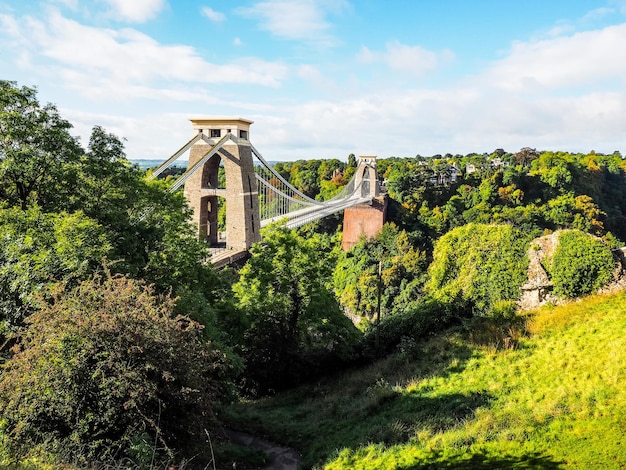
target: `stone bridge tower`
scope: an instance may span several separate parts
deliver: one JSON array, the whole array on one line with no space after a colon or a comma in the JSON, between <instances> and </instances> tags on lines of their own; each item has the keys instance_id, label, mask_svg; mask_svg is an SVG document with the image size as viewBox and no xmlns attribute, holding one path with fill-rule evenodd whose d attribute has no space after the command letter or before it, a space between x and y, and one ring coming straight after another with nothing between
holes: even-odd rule
<instances>
[{"instance_id":1,"label":"stone bridge tower","mask_svg":"<svg viewBox=\"0 0 626 470\"><path fill-rule=\"evenodd\" d=\"M372 202L355 205L344 210L342 248L348 250L357 243L362 236L368 239L375 238L380 232L386 220L388 200L386 194L382 193L376 169L376 156L360 156L355 176L355 188L361 187L361 197L372 196Z\"/></svg>"},{"instance_id":2,"label":"stone bridge tower","mask_svg":"<svg viewBox=\"0 0 626 470\"><path fill-rule=\"evenodd\" d=\"M193 222L198 228L198 238L213 244L218 243L218 197L224 198L226 205L226 249L241 251L248 250L253 243L260 240L260 227L257 185L249 137L251 121L237 117L232 118L206 118L190 119L195 133L203 133L209 142L200 140L191 147L189 158L189 168L201 159L224 137L230 137L216 153L204 163L201 169L192 174L185 183L184 193L193 211ZM220 185L218 179L220 163L224 163L225 185Z\"/></svg>"}]
</instances>

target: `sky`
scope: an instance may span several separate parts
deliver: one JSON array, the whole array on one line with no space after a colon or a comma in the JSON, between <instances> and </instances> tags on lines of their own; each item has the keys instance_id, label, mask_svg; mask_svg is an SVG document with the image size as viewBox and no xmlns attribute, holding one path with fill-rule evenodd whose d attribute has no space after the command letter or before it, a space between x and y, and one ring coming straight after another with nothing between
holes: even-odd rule
<instances>
[{"instance_id":1,"label":"sky","mask_svg":"<svg viewBox=\"0 0 626 470\"><path fill-rule=\"evenodd\" d=\"M500 148L513 153L523 147L574 152L626 153L626 0L102 0L0 0L0 78L37 89L40 103L55 103L62 117L74 124L73 132L86 147L92 127L98 125L124 139L128 158L165 160L193 136L190 117L232 116L253 120L249 139L267 160L334 158L345 160L349 154L404 157L491 152Z\"/></svg>"}]
</instances>

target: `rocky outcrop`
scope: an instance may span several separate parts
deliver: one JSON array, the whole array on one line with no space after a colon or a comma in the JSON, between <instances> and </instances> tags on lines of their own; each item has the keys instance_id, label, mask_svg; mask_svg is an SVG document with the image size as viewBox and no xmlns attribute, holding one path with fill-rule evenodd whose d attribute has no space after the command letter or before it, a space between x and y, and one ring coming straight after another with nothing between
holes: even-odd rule
<instances>
[{"instance_id":1,"label":"rocky outcrop","mask_svg":"<svg viewBox=\"0 0 626 470\"><path fill-rule=\"evenodd\" d=\"M532 309L549 302L554 303L558 303L559 299L552 294L553 284L544 266L550 262L558 244L558 240L561 232L557 231L549 235L537 238L532 241L528 250L527 255L529 259L528 273L526 282L521 286L522 294L518 302L519 309Z\"/></svg>"},{"instance_id":2,"label":"rocky outcrop","mask_svg":"<svg viewBox=\"0 0 626 470\"><path fill-rule=\"evenodd\" d=\"M566 302L552 294L553 284L545 267L550 263L558 245L560 236L564 231L560 230L548 235L537 238L533 240L527 253L529 260L527 281L521 286L522 294L517 303L520 309L534 309L548 302L557 305ZM626 289L626 247L613 251L616 261L616 267L613 273L613 281L599 291L603 293Z\"/></svg>"}]
</instances>

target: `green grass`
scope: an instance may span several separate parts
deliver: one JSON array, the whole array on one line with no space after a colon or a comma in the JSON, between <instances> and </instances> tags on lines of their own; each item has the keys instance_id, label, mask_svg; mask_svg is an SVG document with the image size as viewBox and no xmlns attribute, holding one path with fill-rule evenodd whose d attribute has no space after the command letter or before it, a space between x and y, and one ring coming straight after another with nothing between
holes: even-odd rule
<instances>
[{"instance_id":1,"label":"green grass","mask_svg":"<svg viewBox=\"0 0 626 470\"><path fill-rule=\"evenodd\" d=\"M595 296L567 306L543 309L525 318L526 325L494 323L484 320L467 328L449 332L410 349L409 353L388 357L369 367L271 398L240 403L228 411L231 425L259 433L302 451L304 467L336 469L483 469L506 468L535 469L611 469L626 468L626 293L609 296Z\"/></svg>"}]
</instances>

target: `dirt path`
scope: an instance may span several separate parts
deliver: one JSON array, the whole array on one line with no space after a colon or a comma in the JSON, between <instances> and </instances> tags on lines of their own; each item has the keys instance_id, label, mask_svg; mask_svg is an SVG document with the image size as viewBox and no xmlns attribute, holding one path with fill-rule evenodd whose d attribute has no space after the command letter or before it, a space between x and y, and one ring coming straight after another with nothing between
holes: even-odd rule
<instances>
[{"instance_id":1,"label":"dirt path","mask_svg":"<svg viewBox=\"0 0 626 470\"><path fill-rule=\"evenodd\" d=\"M223 430L227 436L233 443L255 449L261 450L267 454L270 458L270 463L260 470L297 470L300 459L298 452L293 449L279 446L271 442L246 433L228 429Z\"/></svg>"}]
</instances>

